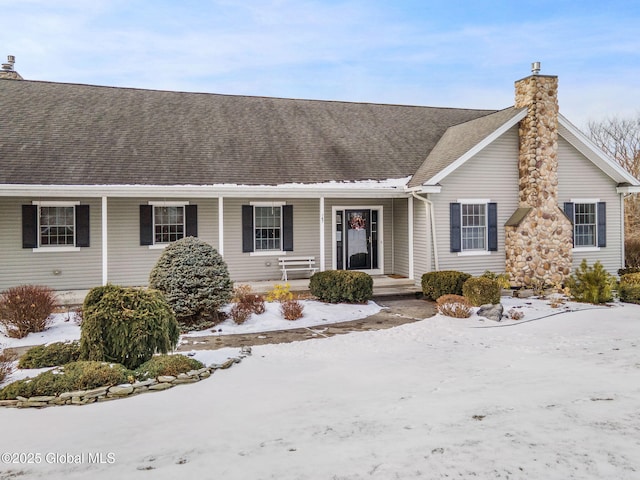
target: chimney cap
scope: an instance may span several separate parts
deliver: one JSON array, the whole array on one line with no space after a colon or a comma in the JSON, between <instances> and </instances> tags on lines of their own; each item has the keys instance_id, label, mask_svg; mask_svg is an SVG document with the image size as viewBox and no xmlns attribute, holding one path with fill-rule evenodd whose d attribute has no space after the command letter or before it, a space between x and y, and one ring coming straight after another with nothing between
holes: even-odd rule
<instances>
[{"instance_id":1,"label":"chimney cap","mask_svg":"<svg viewBox=\"0 0 640 480\"><path fill-rule=\"evenodd\" d=\"M532 62L531 67L531 71L533 75L538 75L541 69L541 62L537 61L536 62Z\"/></svg>"},{"instance_id":2,"label":"chimney cap","mask_svg":"<svg viewBox=\"0 0 640 480\"><path fill-rule=\"evenodd\" d=\"M11 55L7 55L7 63L3 63L2 65L2 69L6 71L13 71L13 69L15 62L15 56Z\"/></svg>"}]
</instances>

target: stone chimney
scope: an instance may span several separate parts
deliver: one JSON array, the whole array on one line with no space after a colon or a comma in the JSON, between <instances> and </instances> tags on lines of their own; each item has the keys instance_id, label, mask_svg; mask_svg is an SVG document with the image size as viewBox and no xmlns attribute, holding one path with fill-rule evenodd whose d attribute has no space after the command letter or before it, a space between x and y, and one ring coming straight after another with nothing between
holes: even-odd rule
<instances>
[{"instance_id":1,"label":"stone chimney","mask_svg":"<svg viewBox=\"0 0 640 480\"><path fill-rule=\"evenodd\" d=\"M11 55L8 55L7 62L2 64L2 68L0 71L0 79L24 80L19 73L14 70L15 56Z\"/></svg>"},{"instance_id":2,"label":"stone chimney","mask_svg":"<svg viewBox=\"0 0 640 480\"><path fill-rule=\"evenodd\" d=\"M532 75L515 82L515 108L527 108L527 115L519 124L519 207L505 225L506 271L509 275L511 284L515 286L530 286L536 283L549 285L562 283L571 272L572 252L572 224L559 207L557 197L558 178L557 173L558 105L557 95L558 87L558 76L539 75L540 63L536 61L532 66Z\"/></svg>"}]
</instances>

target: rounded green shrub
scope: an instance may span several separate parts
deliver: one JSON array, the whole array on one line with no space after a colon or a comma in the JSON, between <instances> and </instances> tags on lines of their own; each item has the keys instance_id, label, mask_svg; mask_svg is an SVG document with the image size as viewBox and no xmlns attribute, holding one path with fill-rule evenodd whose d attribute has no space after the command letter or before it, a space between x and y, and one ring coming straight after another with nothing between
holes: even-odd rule
<instances>
[{"instance_id":1,"label":"rounded green shrub","mask_svg":"<svg viewBox=\"0 0 640 480\"><path fill-rule=\"evenodd\" d=\"M583 259L579 268L567 279L566 286L569 288L571 297L577 301L598 304L607 302L613 300L613 291L615 284L615 280L604 268L600 261L596 261L592 267L588 266L587 260Z\"/></svg>"},{"instance_id":2,"label":"rounded green shrub","mask_svg":"<svg viewBox=\"0 0 640 480\"><path fill-rule=\"evenodd\" d=\"M496 304L500 303L501 286L499 282L487 277L471 277L463 285L463 296L468 299L471 304L475 306L479 306L487 304Z\"/></svg>"},{"instance_id":3,"label":"rounded green shrub","mask_svg":"<svg viewBox=\"0 0 640 480\"><path fill-rule=\"evenodd\" d=\"M28 397L46 395L58 395L64 392L93 389L99 387L116 385L129 382L134 378L134 373L122 365L93 361L78 361L41 373L35 377L17 381L10 384L0 390L0 400L14 399L18 396Z\"/></svg>"},{"instance_id":4,"label":"rounded green shrub","mask_svg":"<svg viewBox=\"0 0 640 480\"><path fill-rule=\"evenodd\" d=\"M224 319L223 315L219 312L222 306L229 302L233 295L233 286L226 264L218 252L210 245L193 237L186 237L170 244L164 250L150 274L149 281L150 287L162 291L180 323L187 326L204 321L209 321L215 324Z\"/></svg>"},{"instance_id":5,"label":"rounded green shrub","mask_svg":"<svg viewBox=\"0 0 640 480\"><path fill-rule=\"evenodd\" d=\"M57 342L47 345L41 345L30 348L20 359L18 363L18 368L23 369L30 369L52 367L63 365L78 360L80 355L80 346L79 341L74 341L70 342Z\"/></svg>"},{"instance_id":6,"label":"rounded green shrub","mask_svg":"<svg viewBox=\"0 0 640 480\"><path fill-rule=\"evenodd\" d=\"M179 335L179 328L173 312L160 291L120 287L111 285L104 287L98 287L89 292L83 306L83 321L81 326L80 359L115 362L123 364L127 368L134 369L151 358L156 353L166 353L176 347Z\"/></svg>"},{"instance_id":7,"label":"rounded green shrub","mask_svg":"<svg viewBox=\"0 0 640 480\"><path fill-rule=\"evenodd\" d=\"M318 272L313 275L310 280L309 286L311 294L315 296L321 301L329 303L364 303L371 299L373 295L373 281L370 275L363 272L342 270L327 270L329 271Z\"/></svg>"},{"instance_id":8,"label":"rounded green shrub","mask_svg":"<svg viewBox=\"0 0 640 480\"><path fill-rule=\"evenodd\" d=\"M631 273L620 276L619 292L620 300L624 302L631 303L640 304L640 273Z\"/></svg>"},{"instance_id":9,"label":"rounded green shrub","mask_svg":"<svg viewBox=\"0 0 640 480\"><path fill-rule=\"evenodd\" d=\"M436 271L423 274L421 281L423 294L429 300L435 301L440 297L447 294L458 295L462 295L462 285L472 276L466 273L455 271Z\"/></svg>"},{"instance_id":10,"label":"rounded green shrub","mask_svg":"<svg viewBox=\"0 0 640 480\"><path fill-rule=\"evenodd\" d=\"M137 378L142 379L155 378L162 375L167 375L176 376L180 374L205 367L202 363L194 359L178 354L174 355L158 355L154 356L149 360L141 365L136 370Z\"/></svg>"}]
</instances>

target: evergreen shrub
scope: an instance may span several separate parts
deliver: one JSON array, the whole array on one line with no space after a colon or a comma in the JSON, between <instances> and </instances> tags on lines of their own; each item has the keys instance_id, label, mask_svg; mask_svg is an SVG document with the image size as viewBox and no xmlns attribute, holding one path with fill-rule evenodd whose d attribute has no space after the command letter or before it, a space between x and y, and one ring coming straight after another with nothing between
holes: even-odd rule
<instances>
[{"instance_id":1,"label":"evergreen shrub","mask_svg":"<svg viewBox=\"0 0 640 480\"><path fill-rule=\"evenodd\" d=\"M215 324L225 319L220 312L221 307L230 301L232 297L233 287L226 264L215 248L208 244L194 237L186 237L167 245L150 274L149 281L149 286L162 292L174 312L179 323L188 326L205 321Z\"/></svg>"},{"instance_id":2,"label":"evergreen shrub","mask_svg":"<svg viewBox=\"0 0 640 480\"><path fill-rule=\"evenodd\" d=\"M640 273L631 273L620 276L619 292L620 300L624 302L631 303L640 304Z\"/></svg>"},{"instance_id":3,"label":"evergreen shrub","mask_svg":"<svg viewBox=\"0 0 640 480\"><path fill-rule=\"evenodd\" d=\"M121 365L95 361L78 361L41 373L35 377L17 381L10 384L0 390L0 400L14 399L18 396L28 397L46 395L57 395L61 393L79 390L86 390L106 386L118 385L130 381L134 378L134 373Z\"/></svg>"},{"instance_id":4,"label":"evergreen shrub","mask_svg":"<svg viewBox=\"0 0 640 480\"><path fill-rule=\"evenodd\" d=\"M58 342L52 343L48 345L41 345L30 348L20 359L18 363L18 368L23 369L30 369L52 367L63 365L78 360L80 355L80 346L79 341Z\"/></svg>"},{"instance_id":5,"label":"evergreen shrub","mask_svg":"<svg viewBox=\"0 0 640 480\"><path fill-rule=\"evenodd\" d=\"M173 355L168 355L164 354L154 356L149 360L138 367L136 371L137 378L142 380L150 378L155 378L162 375L169 375L174 376L194 370L197 370L204 367L202 363L194 359L179 354Z\"/></svg>"},{"instance_id":6,"label":"evergreen shrub","mask_svg":"<svg viewBox=\"0 0 640 480\"><path fill-rule=\"evenodd\" d=\"M309 286L311 294L323 302L332 303L365 303L373 297L373 281L370 275L363 272L342 270L327 270L329 271L318 272L313 275L310 280Z\"/></svg>"},{"instance_id":7,"label":"evergreen shrub","mask_svg":"<svg viewBox=\"0 0 640 480\"><path fill-rule=\"evenodd\" d=\"M57 301L54 291L45 286L33 285L22 285L16 287L12 287L0 293L0 323L3 327L7 336L13 338L22 338L31 333L43 332L50 325L50 317L56 306Z\"/></svg>"},{"instance_id":8,"label":"evergreen shrub","mask_svg":"<svg viewBox=\"0 0 640 480\"><path fill-rule=\"evenodd\" d=\"M81 326L80 359L115 362L123 364L127 368L134 369L151 358L156 353L166 353L176 347L179 335L179 328L173 312L160 292L153 290L146 290L109 285L91 290L85 299L83 307L83 321Z\"/></svg>"},{"instance_id":9,"label":"evergreen shrub","mask_svg":"<svg viewBox=\"0 0 640 480\"><path fill-rule=\"evenodd\" d=\"M421 281L423 294L429 300L435 301L440 297L447 294L462 295L462 287L465 281L472 277L469 274L456 271L436 271L423 274Z\"/></svg>"},{"instance_id":10,"label":"evergreen shrub","mask_svg":"<svg viewBox=\"0 0 640 480\"><path fill-rule=\"evenodd\" d=\"M475 306L479 306L487 304L496 304L500 303L501 286L499 282L486 277L471 277L463 285L463 296L468 299L471 304Z\"/></svg>"},{"instance_id":11,"label":"evergreen shrub","mask_svg":"<svg viewBox=\"0 0 640 480\"><path fill-rule=\"evenodd\" d=\"M607 302L613 300L613 290L615 286L615 280L604 268L600 261L596 261L593 267L588 266L587 260L583 259L579 268L567 280L566 285L569 289L571 297L577 301L598 304Z\"/></svg>"}]
</instances>

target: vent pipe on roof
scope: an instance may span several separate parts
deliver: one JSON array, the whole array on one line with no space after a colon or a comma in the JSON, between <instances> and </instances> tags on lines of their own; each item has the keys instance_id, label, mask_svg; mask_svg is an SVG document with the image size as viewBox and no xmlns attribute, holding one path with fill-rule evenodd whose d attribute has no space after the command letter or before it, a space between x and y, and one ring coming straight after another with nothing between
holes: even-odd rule
<instances>
[{"instance_id":1,"label":"vent pipe on roof","mask_svg":"<svg viewBox=\"0 0 640 480\"><path fill-rule=\"evenodd\" d=\"M7 59L7 63L3 63L2 65L2 69L6 71L13 71L15 62L15 56L11 55L8 55Z\"/></svg>"},{"instance_id":2,"label":"vent pipe on roof","mask_svg":"<svg viewBox=\"0 0 640 480\"><path fill-rule=\"evenodd\" d=\"M531 65L531 70L533 75L538 75L540 71L541 67L541 63L539 62L533 62Z\"/></svg>"}]
</instances>

